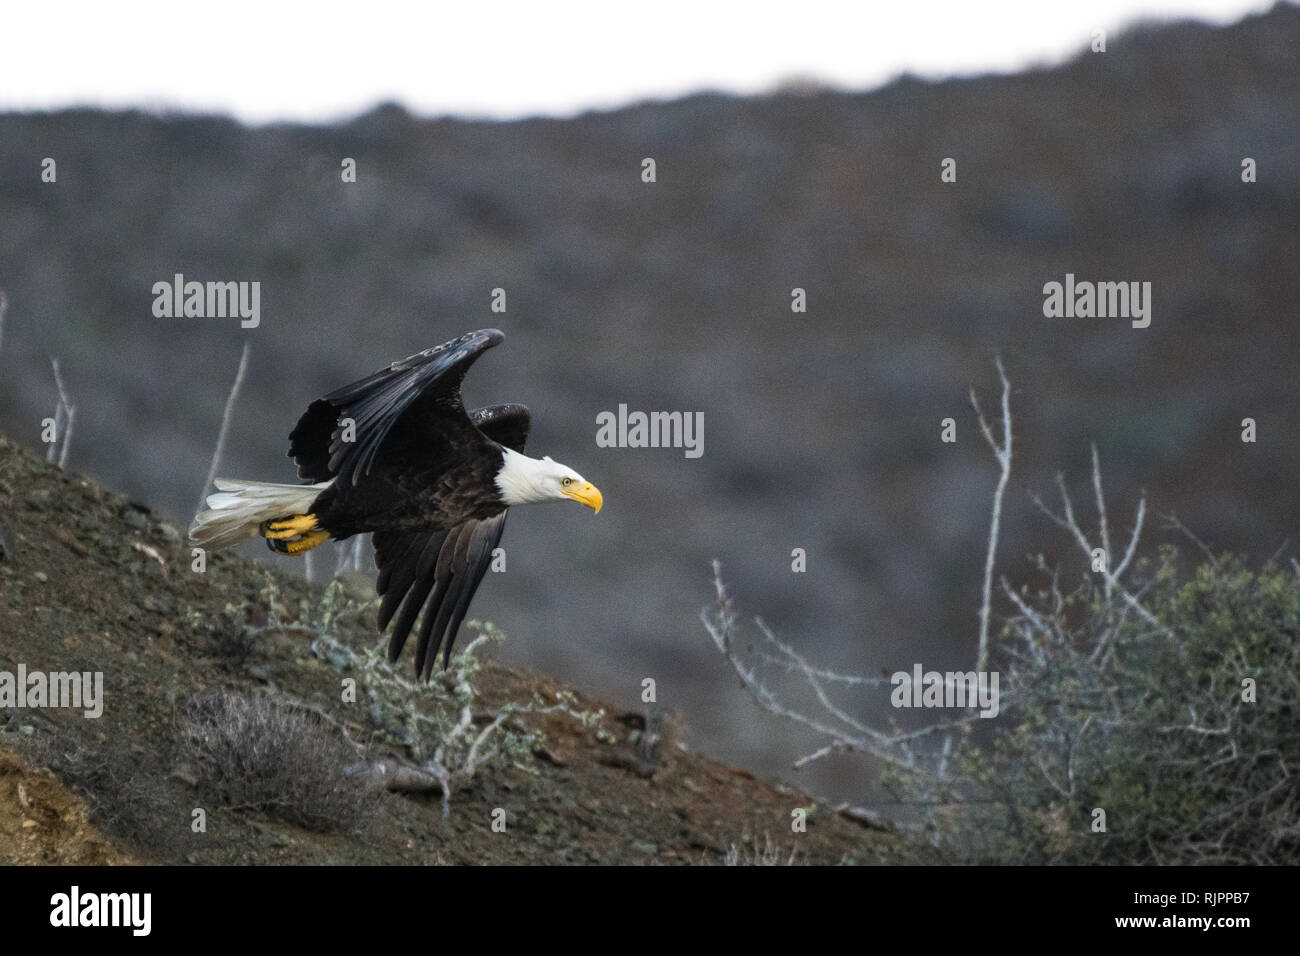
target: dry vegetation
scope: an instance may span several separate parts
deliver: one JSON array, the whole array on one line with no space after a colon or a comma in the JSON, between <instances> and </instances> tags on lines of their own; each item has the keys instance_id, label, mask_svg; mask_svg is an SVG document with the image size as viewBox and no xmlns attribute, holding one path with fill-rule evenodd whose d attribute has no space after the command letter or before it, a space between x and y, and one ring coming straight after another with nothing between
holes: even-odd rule
<instances>
[{"instance_id":1,"label":"dry vegetation","mask_svg":"<svg viewBox=\"0 0 1300 956\"><path fill-rule=\"evenodd\" d=\"M733 846L748 847L746 833L771 833L774 845L810 864L932 861L933 853L885 827L865 825L787 786L765 782L691 752L661 713L616 713L550 679L512 669L490 659L486 624L433 685L416 684L384 661L368 582L346 574L325 589L224 553L210 556L205 574L190 572L190 554L178 530L144 507L53 466L0 436L0 667L103 671L105 706L98 721L64 710L16 710L0 729L0 787L49 795L55 813L0 799L0 832L21 835L22 859L100 859L202 863L724 863ZM786 837L794 806L809 809L807 832ZM194 830L195 809L203 809L205 829Z\"/></svg>"},{"instance_id":2,"label":"dry vegetation","mask_svg":"<svg viewBox=\"0 0 1300 956\"><path fill-rule=\"evenodd\" d=\"M1000 578L1007 613L998 639L989 641L997 537L1012 460L1010 386L999 364L1002 386L1001 433L996 438L971 394L982 431L1001 468L994 495L979 630L970 652L979 672L991 666L1000 676L1000 712L990 731L980 734L978 708L945 711L931 723L874 728L834 699L846 687L889 688L890 678L847 675L815 666L758 619L758 640L742 640L739 621L715 561L715 604L702 615L708 633L757 703L771 713L817 731L826 742L796 765L844 752L864 755L885 766L885 783L902 805L916 807L932 840L963 858L992 863L1143 864L1300 864L1300 727L1294 710L1300 697L1300 563L1252 569L1241 556L1215 555L1171 516L1168 523L1197 545L1199 564L1189 565L1170 544L1151 558L1139 556L1147 503L1139 500L1127 539L1112 541L1099 457L1092 448L1092 485L1097 530L1085 532L1064 478L1059 478L1060 512L1032 499L1077 547L1084 567L1051 565L1039 554L1035 580L1015 586ZM791 676L803 684L810 706L792 704Z\"/></svg>"}]
</instances>

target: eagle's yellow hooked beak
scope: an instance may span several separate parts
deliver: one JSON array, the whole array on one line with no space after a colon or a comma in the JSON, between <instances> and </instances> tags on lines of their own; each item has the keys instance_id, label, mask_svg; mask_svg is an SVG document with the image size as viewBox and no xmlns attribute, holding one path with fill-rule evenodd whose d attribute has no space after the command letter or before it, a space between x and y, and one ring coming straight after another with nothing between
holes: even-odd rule
<instances>
[{"instance_id":1,"label":"eagle's yellow hooked beak","mask_svg":"<svg viewBox=\"0 0 1300 956\"><path fill-rule=\"evenodd\" d=\"M589 507L596 513L600 511L603 504L603 497L600 491L590 482L583 482L582 484L561 490L564 495Z\"/></svg>"}]
</instances>

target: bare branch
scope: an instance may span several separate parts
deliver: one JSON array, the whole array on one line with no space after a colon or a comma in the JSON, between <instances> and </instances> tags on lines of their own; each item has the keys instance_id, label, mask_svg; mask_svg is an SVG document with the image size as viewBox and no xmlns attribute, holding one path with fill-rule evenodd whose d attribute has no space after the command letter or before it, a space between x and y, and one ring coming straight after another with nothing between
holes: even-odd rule
<instances>
[{"instance_id":1,"label":"bare branch","mask_svg":"<svg viewBox=\"0 0 1300 956\"><path fill-rule=\"evenodd\" d=\"M1010 387L1000 356L996 356L996 363L1002 390L1002 419L1003 437L1001 445L995 438L992 430L981 409L974 388L970 390L970 399L976 414L981 431L994 454L1001 471L994 493L982 591L982 601L979 613L980 622L976 669L981 671L987 668L989 648L989 624L991 612L992 583L999 535L1003 496L1010 476L1012 456L1012 425L1010 409Z\"/></svg>"},{"instance_id":2,"label":"bare branch","mask_svg":"<svg viewBox=\"0 0 1300 956\"><path fill-rule=\"evenodd\" d=\"M333 577L337 577L350 568L357 571L361 570L361 565L365 535L356 535L349 541L339 543L336 556L336 564Z\"/></svg>"},{"instance_id":3,"label":"bare branch","mask_svg":"<svg viewBox=\"0 0 1300 956\"><path fill-rule=\"evenodd\" d=\"M826 682L850 686L878 687L891 684L890 677L865 676L842 673L808 665L807 672ZM761 647L754 650L754 656L764 664L790 672L804 669L792 661L782 659L767 653Z\"/></svg>"},{"instance_id":4,"label":"bare branch","mask_svg":"<svg viewBox=\"0 0 1300 956\"><path fill-rule=\"evenodd\" d=\"M851 717L829 699L820 681L804 659L794 651L792 647L780 643L761 619L756 618L755 622L769 642L781 647L782 651L791 658L815 693L819 701L826 711L859 733L873 733L869 729Z\"/></svg>"},{"instance_id":5,"label":"bare branch","mask_svg":"<svg viewBox=\"0 0 1300 956\"><path fill-rule=\"evenodd\" d=\"M68 457L75 416L75 408L70 401L60 371L58 358L50 358L59 397L55 415L55 441L50 446L47 452L47 461L54 463L57 449L58 467L65 468Z\"/></svg>"},{"instance_id":6,"label":"bare branch","mask_svg":"<svg viewBox=\"0 0 1300 956\"><path fill-rule=\"evenodd\" d=\"M1016 592L1012 589L1004 576L999 580L1004 593L1017 607L1020 612L1033 626L1039 632L1045 636L1051 636L1054 629L1047 624L1034 610L1030 608Z\"/></svg>"},{"instance_id":7,"label":"bare branch","mask_svg":"<svg viewBox=\"0 0 1300 956\"><path fill-rule=\"evenodd\" d=\"M1095 442L1091 443L1092 475L1096 506L1098 511L1099 531L1105 561L1108 567L1113 565L1113 556L1110 545L1109 531L1102 485L1101 473L1097 448ZM1114 586L1111 579L1107 578L1105 586L1108 598Z\"/></svg>"},{"instance_id":8,"label":"bare branch","mask_svg":"<svg viewBox=\"0 0 1300 956\"><path fill-rule=\"evenodd\" d=\"M1117 580L1125 573L1136 551L1144 521L1145 513L1145 495L1139 499L1133 530L1125 553L1121 561L1115 568L1114 574Z\"/></svg>"},{"instance_id":9,"label":"bare branch","mask_svg":"<svg viewBox=\"0 0 1300 956\"><path fill-rule=\"evenodd\" d=\"M197 510L201 511L205 505L208 492L212 487L221 461L236 399L242 385L249 357L251 341L246 338L242 351L237 373L226 401L219 433L208 474L202 492Z\"/></svg>"},{"instance_id":10,"label":"bare branch","mask_svg":"<svg viewBox=\"0 0 1300 956\"><path fill-rule=\"evenodd\" d=\"M701 620L716 645L739 677L743 686L763 709L774 715L809 728L827 738L828 743L816 751L798 759L793 766L799 768L833 753L844 752L866 753L894 766L918 773L935 776L935 771L920 765L907 745L929 736L964 727L978 719L978 714L973 712L955 720L928 725L911 731L888 733L869 727L852 717L830 699L819 677L826 672L813 667L790 646L780 641L764 623L758 622L764 643L772 652L767 658L801 674L812 689L822 707L836 722L830 722L804 713L786 705L761 679L756 668L747 666L736 654L736 615L721 578L721 564L715 560L713 565L716 599L711 619L708 607L701 612Z\"/></svg>"},{"instance_id":11,"label":"bare branch","mask_svg":"<svg viewBox=\"0 0 1300 956\"><path fill-rule=\"evenodd\" d=\"M1218 560L1207 545L1188 528L1172 512L1163 516L1166 526L1177 530L1191 541L1202 553L1210 563L1213 568L1218 569Z\"/></svg>"},{"instance_id":12,"label":"bare branch","mask_svg":"<svg viewBox=\"0 0 1300 956\"><path fill-rule=\"evenodd\" d=\"M1060 516L1051 511L1037 495L1032 496L1033 502L1048 518L1073 536L1088 561L1092 561L1094 547L1075 520L1071 500L1062 475L1057 474L1057 482L1061 493L1064 515ZM1108 554L1101 572L1107 585L1108 596L1113 589L1145 622L1163 632L1167 632L1167 628L1118 580L1117 569L1111 568ZM1118 568L1126 568L1135 550L1145 511L1145 497L1140 500L1133 535L1124 559Z\"/></svg>"}]
</instances>

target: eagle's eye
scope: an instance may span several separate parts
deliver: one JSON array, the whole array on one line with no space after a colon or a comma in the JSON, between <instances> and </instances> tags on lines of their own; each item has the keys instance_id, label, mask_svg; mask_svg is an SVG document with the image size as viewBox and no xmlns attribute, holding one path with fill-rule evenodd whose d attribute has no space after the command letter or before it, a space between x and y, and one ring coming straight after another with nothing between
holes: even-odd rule
<instances>
[{"instance_id":1,"label":"eagle's eye","mask_svg":"<svg viewBox=\"0 0 1300 956\"><path fill-rule=\"evenodd\" d=\"M573 483L573 479L570 477L564 477L562 480L562 484L565 488L569 486Z\"/></svg>"}]
</instances>

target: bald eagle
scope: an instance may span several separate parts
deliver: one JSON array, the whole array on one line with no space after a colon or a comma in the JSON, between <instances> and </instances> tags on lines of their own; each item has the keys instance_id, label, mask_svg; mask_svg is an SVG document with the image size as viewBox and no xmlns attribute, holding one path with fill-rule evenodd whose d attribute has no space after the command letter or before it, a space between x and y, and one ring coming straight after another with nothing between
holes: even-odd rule
<instances>
[{"instance_id":1,"label":"bald eagle","mask_svg":"<svg viewBox=\"0 0 1300 956\"><path fill-rule=\"evenodd\" d=\"M504 340L500 330L486 328L418 353L312 402L291 433L289 451L305 484L276 484L220 479L189 531L193 543L215 550L260 535L275 553L300 555L328 540L371 532L378 575L379 633L393 622L388 659L396 661L423 608L416 646L415 671L427 680L440 647L445 667L459 628L500 541L509 506L546 501L574 500L600 512L602 493L577 472L546 457L537 460L523 454L530 426L530 411L520 403L495 405L466 412L459 391L467 370L482 353Z\"/></svg>"}]
</instances>

